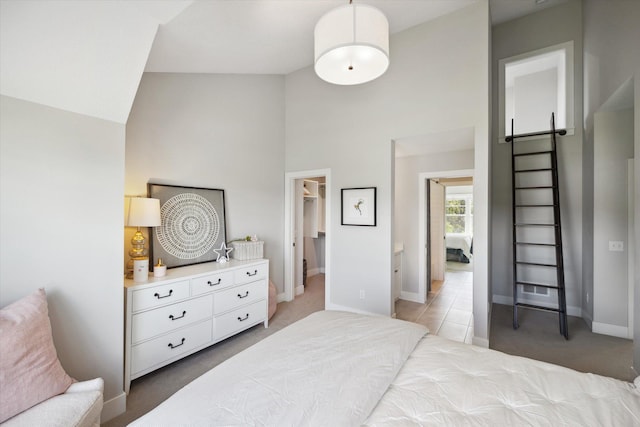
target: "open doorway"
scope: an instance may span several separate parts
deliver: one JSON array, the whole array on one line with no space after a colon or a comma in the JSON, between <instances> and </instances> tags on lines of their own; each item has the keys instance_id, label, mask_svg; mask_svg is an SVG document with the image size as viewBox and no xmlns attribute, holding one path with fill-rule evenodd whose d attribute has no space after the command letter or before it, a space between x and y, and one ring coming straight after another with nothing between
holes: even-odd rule
<instances>
[{"instance_id":1,"label":"open doorway","mask_svg":"<svg viewBox=\"0 0 640 427\"><path fill-rule=\"evenodd\" d=\"M419 174L419 210L418 214L419 282L417 298L410 301L401 301L396 304L396 312L399 318L405 318L407 314L418 322L426 325L433 333L457 341L471 343L474 335L473 308L473 170L453 170Z\"/></svg>"},{"instance_id":2,"label":"open doorway","mask_svg":"<svg viewBox=\"0 0 640 427\"><path fill-rule=\"evenodd\" d=\"M286 174L285 183L285 284L284 292L278 300L285 301L292 301L297 295L308 294L304 297L309 298L309 292L315 298L322 299L322 306L326 308L330 293L330 264L329 260L330 248L330 194L330 170L313 170Z\"/></svg>"},{"instance_id":3,"label":"open doorway","mask_svg":"<svg viewBox=\"0 0 640 427\"><path fill-rule=\"evenodd\" d=\"M468 271L471 281L473 277L473 258L472 254L473 236L473 170L453 170L419 174L419 192L418 233L419 261L418 290L419 302L429 303L429 293L434 291L433 285L439 286L446 278L447 270ZM451 262L446 261L449 257Z\"/></svg>"}]
</instances>

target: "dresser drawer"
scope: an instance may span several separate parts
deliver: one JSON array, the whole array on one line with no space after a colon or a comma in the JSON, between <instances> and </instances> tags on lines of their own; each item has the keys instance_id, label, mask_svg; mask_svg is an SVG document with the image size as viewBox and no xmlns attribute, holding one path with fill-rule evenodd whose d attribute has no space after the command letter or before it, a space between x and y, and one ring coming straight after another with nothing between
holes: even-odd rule
<instances>
[{"instance_id":1,"label":"dresser drawer","mask_svg":"<svg viewBox=\"0 0 640 427\"><path fill-rule=\"evenodd\" d=\"M267 289L266 279L262 279L254 282L238 286L216 293L214 297L214 314L220 314L235 309L241 306L249 304L259 300L267 298Z\"/></svg>"},{"instance_id":2,"label":"dresser drawer","mask_svg":"<svg viewBox=\"0 0 640 427\"><path fill-rule=\"evenodd\" d=\"M222 315L215 318L214 339L215 341L225 338L230 335L245 329L250 326L265 320L266 316L267 306L266 300L262 300Z\"/></svg>"},{"instance_id":3,"label":"dresser drawer","mask_svg":"<svg viewBox=\"0 0 640 427\"><path fill-rule=\"evenodd\" d=\"M168 334L132 347L131 358L131 373L134 375L139 372L149 369L163 362L190 351L200 346L205 345L210 343L212 335L212 319Z\"/></svg>"},{"instance_id":4,"label":"dresser drawer","mask_svg":"<svg viewBox=\"0 0 640 427\"><path fill-rule=\"evenodd\" d=\"M262 278L266 278L268 274L268 264L260 264L237 269L235 272L235 283L239 284L251 282Z\"/></svg>"},{"instance_id":5,"label":"dresser drawer","mask_svg":"<svg viewBox=\"0 0 640 427\"><path fill-rule=\"evenodd\" d=\"M153 310L133 315L132 322L132 343L134 344L138 342L196 322L212 317L213 309L213 295L207 295L199 298L185 301Z\"/></svg>"},{"instance_id":6,"label":"dresser drawer","mask_svg":"<svg viewBox=\"0 0 640 427\"><path fill-rule=\"evenodd\" d=\"M228 287L234 284L234 273L230 271L219 273L191 279L191 292L193 296L214 291Z\"/></svg>"},{"instance_id":7,"label":"dresser drawer","mask_svg":"<svg viewBox=\"0 0 640 427\"><path fill-rule=\"evenodd\" d=\"M134 312L145 309L172 303L183 299L189 297L189 281L187 280L154 287L141 290L134 291L132 297L132 311Z\"/></svg>"}]
</instances>

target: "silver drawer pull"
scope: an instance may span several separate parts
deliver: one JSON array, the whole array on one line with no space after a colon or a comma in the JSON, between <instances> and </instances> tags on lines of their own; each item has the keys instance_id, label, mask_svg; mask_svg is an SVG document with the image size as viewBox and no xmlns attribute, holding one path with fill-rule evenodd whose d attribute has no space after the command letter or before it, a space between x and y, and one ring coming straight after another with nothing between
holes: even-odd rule
<instances>
[{"instance_id":1,"label":"silver drawer pull","mask_svg":"<svg viewBox=\"0 0 640 427\"><path fill-rule=\"evenodd\" d=\"M217 282L214 283L210 281L207 282L209 286L213 286L220 285L221 283L221 278L219 278Z\"/></svg>"},{"instance_id":2,"label":"silver drawer pull","mask_svg":"<svg viewBox=\"0 0 640 427\"><path fill-rule=\"evenodd\" d=\"M162 297L159 293L155 293L154 296L155 297L158 299L166 298L171 296L173 291L174 290L169 290L168 294L163 296Z\"/></svg>"},{"instance_id":3,"label":"silver drawer pull","mask_svg":"<svg viewBox=\"0 0 640 427\"><path fill-rule=\"evenodd\" d=\"M242 299L248 297L249 293L249 291L246 291L244 295L238 294L237 295L238 298Z\"/></svg>"},{"instance_id":4,"label":"silver drawer pull","mask_svg":"<svg viewBox=\"0 0 640 427\"><path fill-rule=\"evenodd\" d=\"M248 271L246 273L247 276L251 277L257 275L258 271L257 269L252 273Z\"/></svg>"},{"instance_id":5,"label":"silver drawer pull","mask_svg":"<svg viewBox=\"0 0 640 427\"><path fill-rule=\"evenodd\" d=\"M242 322L243 321L247 320L249 318L249 314L248 312L244 318L238 317L237 316L238 321Z\"/></svg>"},{"instance_id":6,"label":"silver drawer pull","mask_svg":"<svg viewBox=\"0 0 640 427\"><path fill-rule=\"evenodd\" d=\"M172 349L174 349L178 347L183 345L185 342L185 338L182 338L181 343L176 345L169 343L168 346L169 347Z\"/></svg>"},{"instance_id":7,"label":"silver drawer pull","mask_svg":"<svg viewBox=\"0 0 640 427\"><path fill-rule=\"evenodd\" d=\"M186 311L183 311L181 316L176 317L173 315L169 315L169 320L170 318L173 322L173 320L177 320L185 317L186 313Z\"/></svg>"}]
</instances>

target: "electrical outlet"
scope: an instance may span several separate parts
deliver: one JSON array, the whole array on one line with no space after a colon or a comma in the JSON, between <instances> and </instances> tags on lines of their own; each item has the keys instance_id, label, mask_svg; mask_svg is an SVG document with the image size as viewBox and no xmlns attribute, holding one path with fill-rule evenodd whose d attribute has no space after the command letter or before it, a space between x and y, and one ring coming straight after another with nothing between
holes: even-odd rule
<instances>
[{"instance_id":1,"label":"electrical outlet","mask_svg":"<svg viewBox=\"0 0 640 427\"><path fill-rule=\"evenodd\" d=\"M624 245L623 241L609 241L609 251L620 251L620 252L624 251Z\"/></svg>"},{"instance_id":2,"label":"electrical outlet","mask_svg":"<svg viewBox=\"0 0 640 427\"><path fill-rule=\"evenodd\" d=\"M365 290L360 290L360 294L359 295L360 299L365 299Z\"/></svg>"}]
</instances>

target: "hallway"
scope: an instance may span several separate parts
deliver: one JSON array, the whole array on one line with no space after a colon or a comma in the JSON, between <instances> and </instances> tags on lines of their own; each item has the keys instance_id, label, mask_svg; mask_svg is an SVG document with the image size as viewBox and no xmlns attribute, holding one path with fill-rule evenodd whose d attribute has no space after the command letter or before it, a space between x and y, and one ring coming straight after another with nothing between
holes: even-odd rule
<instances>
[{"instance_id":1,"label":"hallway","mask_svg":"<svg viewBox=\"0 0 640 427\"><path fill-rule=\"evenodd\" d=\"M471 266L453 262L448 262L444 281L433 282L432 289L428 295L427 304L421 304L414 302L403 300L396 301L396 318L422 324L428 327L431 333L453 340L470 344L473 336L473 272L466 270L471 270Z\"/></svg>"}]
</instances>

